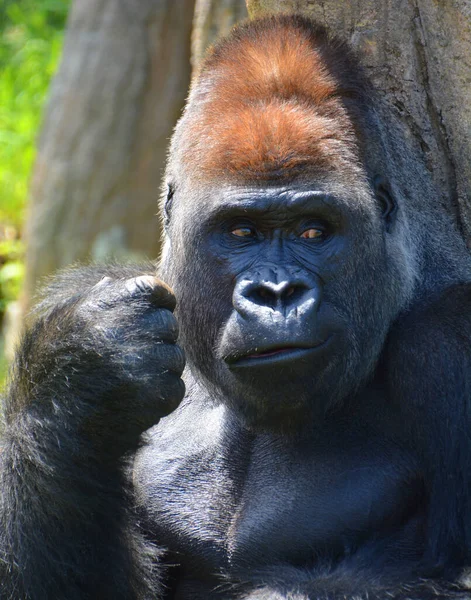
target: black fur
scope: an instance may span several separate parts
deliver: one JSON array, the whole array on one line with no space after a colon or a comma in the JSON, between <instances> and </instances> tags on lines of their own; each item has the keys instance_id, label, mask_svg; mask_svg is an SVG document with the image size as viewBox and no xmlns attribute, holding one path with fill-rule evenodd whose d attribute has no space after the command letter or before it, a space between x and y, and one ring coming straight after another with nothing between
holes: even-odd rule
<instances>
[{"instance_id":1,"label":"black fur","mask_svg":"<svg viewBox=\"0 0 471 600\"><path fill-rule=\"evenodd\" d=\"M164 199L167 238L158 275L174 289L178 305L168 287L155 277L155 265L90 267L68 270L50 283L36 309L17 355L7 396L0 461L0 599L7 600L161 599L318 600L421 600L470 598L471 526L469 409L471 365L471 258L452 220L442 209L417 150L404 141L393 115L371 92L350 55L341 63L345 47L305 19L283 16L245 25L213 51L192 89L189 104L174 136L168 169L168 200ZM201 140L190 137L211 112L211 101L224 108L217 86L236 80L238 71L249 74L253 53L243 53L249 43L260 51L275 37L308 41L324 62L320 77L335 76L338 88L328 109L280 85L263 102L299 103L298 110L322 111L334 142L304 166L264 172L266 165L249 165L255 179L244 180L231 167L237 148L222 158L222 180L206 158L218 143L212 127L201 130ZM244 106L259 106L248 90ZM225 99L229 112L234 106L234 95Z\"/></svg>"}]
</instances>

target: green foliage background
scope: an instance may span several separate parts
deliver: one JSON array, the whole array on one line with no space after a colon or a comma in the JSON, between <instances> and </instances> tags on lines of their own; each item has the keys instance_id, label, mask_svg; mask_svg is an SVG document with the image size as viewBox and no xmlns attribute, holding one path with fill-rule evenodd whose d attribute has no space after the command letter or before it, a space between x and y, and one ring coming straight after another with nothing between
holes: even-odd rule
<instances>
[{"instance_id":1,"label":"green foliage background","mask_svg":"<svg viewBox=\"0 0 471 600\"><path fill-rule=\"evenodd\" d=\"M69 0L3 0L0 4L0 223L10 224L20 229L23 222L25 203L28 187L28 181L35 153L34 145L42 108L50 80L56 69L60 55Z\"/></svg>"},{"instance_id":2,"label":"green foliage background","mask_svg":"<svg viewBox=\"0 0 471 600\"><path fill-rule=\"evenodd\" d=\"M30 176L35 156L35 143L40 124L42 108L46 99L49 83L58 65L62 47L63 37L70 0L0 0L0 326L8 303L17 298L20 291L23 272L23 251L21 238ZM0 348L0 382L6 366Z\"/></svg>"}]
</instances>

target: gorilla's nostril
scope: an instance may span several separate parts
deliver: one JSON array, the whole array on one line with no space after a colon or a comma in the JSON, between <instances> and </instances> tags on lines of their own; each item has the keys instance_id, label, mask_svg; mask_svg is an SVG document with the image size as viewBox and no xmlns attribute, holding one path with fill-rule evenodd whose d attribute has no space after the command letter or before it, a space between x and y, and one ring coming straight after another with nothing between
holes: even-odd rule
<instances>
[{"instance_id":1,"label":"gorilla's nostril","mask_svg":"<svg viewBox=\"0 0 471 600\"><path fill-rule=\"evenodd\" d=\"M258 289L254 291L256 292L252 296L252 300L257 304L273 307L275 306L277 299L276 294L270 289L263 286Z\"/></svg>"},{"instance_id":2,"label":"gorilla's nostril","mask_svg":"<svg viewBox=\"0 0 471 600\"><path fill-rule=\"evenodd\" d=\"M291 286L291 288L290 286L286 292L286 297L290 297L294 292L295 290L293 286Z\"/></svg>"}]
</instances>

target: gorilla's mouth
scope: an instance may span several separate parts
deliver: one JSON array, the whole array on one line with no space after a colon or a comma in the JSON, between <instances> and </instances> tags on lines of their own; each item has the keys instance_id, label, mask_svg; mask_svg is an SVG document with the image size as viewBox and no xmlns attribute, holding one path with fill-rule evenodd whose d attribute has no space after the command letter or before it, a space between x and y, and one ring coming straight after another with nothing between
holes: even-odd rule
<instances>
[{"instance_id":1,"label":"gorilla's mouth","mask_svg":"<svg viewBox=\"0 0 471 600\"><path fill-rule=\"evenodd\" d=\"M259 349L251 350L247 353L234 355L226 357L225 361L230 368L254 367L274 364L279 365L295 361L300 361L308 359L329 343L330 337L320 343L313 346L282 346Z\"/></svg>"},{"instance_id":2,"label":"gorilla's mouth","mask_svg":"<svg viewBox=\"0 0 471 600\"><path fill-rule=\"evenodd\" d=\"M245 358L258 358L271 356L291 351L297 349L296 347L286 347L284 348L279 348L266 351L258 352L252 353L254 354L250 354Z\"/></svg>"}]
</instances>

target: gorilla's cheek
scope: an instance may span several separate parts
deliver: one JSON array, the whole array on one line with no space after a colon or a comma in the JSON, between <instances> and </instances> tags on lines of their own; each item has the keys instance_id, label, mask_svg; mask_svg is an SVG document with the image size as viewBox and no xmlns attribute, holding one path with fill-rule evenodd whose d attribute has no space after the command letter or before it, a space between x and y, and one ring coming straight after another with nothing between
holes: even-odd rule
<instances>
[{"instance_id":1,"label":"gorilla's cheek","mask_svg":"<svg viewBox=\"0 0 471 600\"><path fill-rule=\"evenodd\" d=\"M230 289L225 291L222 282L214 283L214 274L211 278L210 269L192 269L188 266L183 265L178 272L178 276L173 279L173 288L178 299L175 314L179 323L180 330L179 341L185 349L188 363L201 372L209 379L213 379L216 365L215 352L220 336L228 321L232 312Z\"/></svg>"}]
</instances>

